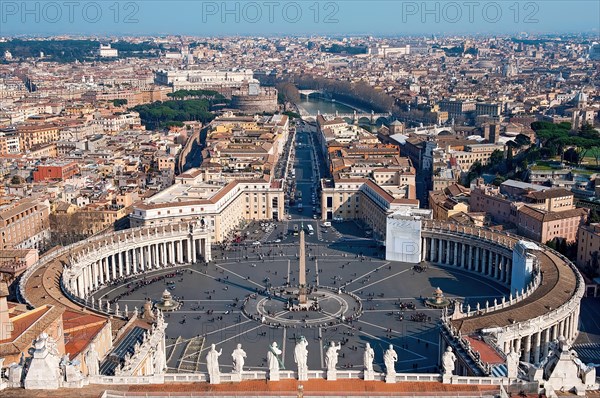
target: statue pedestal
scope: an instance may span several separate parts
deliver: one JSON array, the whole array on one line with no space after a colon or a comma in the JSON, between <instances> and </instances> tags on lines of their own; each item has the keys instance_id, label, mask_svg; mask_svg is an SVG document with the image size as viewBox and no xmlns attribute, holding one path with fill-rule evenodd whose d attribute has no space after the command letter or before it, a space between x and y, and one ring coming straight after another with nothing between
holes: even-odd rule
<instances>
[{"instance_id":1,"label":"statue pedestal","mask_svg":"<svg viewBox=\"0 0 600 398\"><path fill-rule=\"evenodd\" d=\"M388 383L396 383L396 373L387 373L385 377L385 382Z\"/></svg>"},{"instance_id":2,"label":"statue pedestal","mask_svg":"<svg viewBox=\"0 0 600 398\"><path fill-rule=\"evenodd\" d=\"M326 377L326 379L330 381L334 381L337 380L337 371L335 370L327 370Z\"/></svg>"},{"instance_id":3,"label":"statue pedestal","mask_svg":"<svg viewBox=\"0 0 600 398\"><path fill-rule=\"evenodd\" d=\"M450 374L443 374L442 377L442 383L445 384L451 384L452 382L452 375Z\"/></svg>"},{"instance_id":4,"label":"statue pedestal","mask_svg":"<svg viewBox=\"0 0 600 398\"><path fill-rule=\"evenodd\" d=\"M231 376L231 382L241 382L242 380L242 374L240 373L232 373Z\"/></svg>"},{"instance_id":5,"label":"statue pedestal","mask_svg":"<svg viewBox=\"0 0 600 398\"><path fill-rule=\"evenodd\" d=\"M216 375L218 376L209 376L209 384L220 384L220 375Z\"/></svg>"},{"instance_id":6,"label":"statue pedestal","mask_svg":"<svg viewBox=\"0 0 600 398\"><path fill-rule=\"evenodd\" d=\"M278 370L276 371L271 370L269 373L269 380L272 381L280 381L280 373Z\"/></svg>"},{"instance_id":7,"label":"statue pedestal","mask_svg":"<svg viewBox=\"0 0 600 398\"><path fill-rule=\"evenodd\" d=\"M308 379L308 372L306 371L298 371L298 380L301 381L307 381Z\"/></svg>"},{"instance_id":8,"label":"statue pedestal","mask_svg":"<svg viewBox=\"0 0 600 398\"><path fill-rule=\"evenodd\" d=\"M369 371L365 370L363 374L363 379L366 381L371 381L375 380L374 375L374 371Z\"/></svg>"}]
</instances>

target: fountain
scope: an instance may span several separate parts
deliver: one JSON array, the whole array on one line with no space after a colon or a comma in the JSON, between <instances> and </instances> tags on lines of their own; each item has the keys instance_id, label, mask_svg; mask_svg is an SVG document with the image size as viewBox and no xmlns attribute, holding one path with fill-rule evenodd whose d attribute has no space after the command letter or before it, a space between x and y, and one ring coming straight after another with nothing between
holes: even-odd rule
<instances>
[{"instance_id":1,"label":"fountain","mask_svg":"<svg viewBox=\"0 0 600 398\"><path fill-rule=\"evenodd\" d=\"M435 289L433 297L430 297L425 300L425 304L427 307L434 308L444 308L448 306L449 306L450 302L447 298L445 298L442 290L439 287Z\"/></svg>"},{"instance_id":2,"label":"fountain","mask_svg":"<svg viewBox=\"0 0 600 398\"><path fill-rule=\"evenodd\" d=\"M157 308L164 312L167 311L174 311L178 309L181 305L181 303L173 299L171 293L167 290L165 290L162 295L161 301L156 303L155 306Z\"/></svg>"}]
</instances>

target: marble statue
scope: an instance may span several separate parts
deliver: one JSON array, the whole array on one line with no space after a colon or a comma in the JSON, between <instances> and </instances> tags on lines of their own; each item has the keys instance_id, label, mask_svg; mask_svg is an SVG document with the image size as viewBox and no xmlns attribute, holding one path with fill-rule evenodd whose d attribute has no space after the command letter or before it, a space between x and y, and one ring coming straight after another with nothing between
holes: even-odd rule
<instances>
[{"instance_id":1,"label":"marble statue","mask_svg":"<svg viewBox=\"0 0 600 398\"><path fill-rule=\"evenodd\" d=\"M237 344L237 346L235 350L234 350L232 354L233 362L233 373L236 373L241 374L243 370L243 368L247 354L246 353L242 348L242 344Z\"/></svg>"},{"instance_id":2,"label":"marble statue","mask_svg":"<svg viewBox=\"0 0 600 398\"><path fill-rule=\"evenodd\" d=\"M366 372L373 372L374 351L371 347L369 343L366 343L365 350L363 356L363 364Z\"/></svg>"},{"instance_id":3,"label":"marble statue","mask_svg":"<svg viewBox=\"0 0 600 398\"><path fill-rule=\"evenodd\" d=\"M278 348L277 343L273 342L269 347L267 355L268 364L269 372L269 380L275 381L279 381L279 374L280 366L283 367L283 365L280 360L279 355L282 355L282 350Z\"/></svg>"},{"instance_id":4,"label":"marble statue","mask_svg":"<svg viewBox=\"0 0 600 398\"><path fill-rule=\"evenodd\" d=\"M511 350L507 356L506 362L507 372L507 377L511 378L515 378L518 376L518 372L520 360L519 354L514 351L511 346Z\"/></svg>"},{"instance_id":5,"label":"marble statue","mask_svg":"<svg viewBox=\"0 0 600 398\"><path fill-rule=\"evenodd\" d=\"M395 364L398 360L398 358L397 354L393 348L393 344L390 344L388 350L385 351L384 356L384 362L387 376L395 376Z\"/></svg>"},{"instance_id":6,"label":"marble statue","mask_svg":"<svg viewBox=\"0 0 600 398\"><path fill-rule=\"evenodd\" d=\"M21 388L22 386L23 366L19 363L12 363L8 368L8 388Z\"/></svg>"},{"instance_id":7,"label":"marble statue","mask_svg":"<svg viewBox=\"0 0 600 398\"><path fill-rule=\"evenodd\" d=\"M331 341L329 346L325 354L325 361L327 369L326 376L327 380L337 380L337 372L336 368L338 361L338 352L341 348L341 344L336 345L335 342Z\"/></svg>"},{"instance_id":8,"label":"marble statue","mask_svg":"<svg viewBox=\"0 0 600 398\"><path fill-rule=\"evenodd\" d=\"M89 347L85 355L85 361L88 372L88 376L95 376L99 375L99 360L97 351L95 349L95 343L90 343Z\"/></svg>"},{"instance_id":9,"label":"marble statue","mask_svg":"<svg viewBox=\"0 0 600 398\"><path fill-rule=\"evenodd\" d=\"M336 345L335 342L332 341L325 354L325 361L327 368L328 371L335 371L336 369L337 364L338 360L338 352L341 348L341 344Z\"/></svg>"},{"instance_id":10,"label":"marble statue","mask_svg":"<svg viewBox=\"0 0 600 398\"><path fill-rule=\"evenodd\" d=\"M157 374L162 374L165 372L166 366L165 353L161 343L159 344L153 354L154 356L154 373Z\"/></svg>"},{"instance_id":11,"label":"marble statue","mask_svg":"<svg viewBox=\"0 0 600 398\"><path fill-rule=\"evenodd\" d=\"M308 366L307 368L308 351L307 349L308 343L305 337L302 335L295 345L294 354L294 360L297 365L298 371L298 378L303 381L308 379Z\"/></svg>"},{"instance_id":12,"label":"marble statue","mask_svg":"<svg viewBox=\"0 0 600 398\"><path fill-rule=\"evenodd\" d=\"M40 334L33 344L34 349L32 358L26 373L23 386L27 389L58 389L61 385L62 381L60 369L60 357L55 349L54 342L45 332Z\"/></svg>"},{"instance_id":13,"label":"marble statue","mask_svg":"<svg viewBox=\"0 0 600 398\"><path fill-rule=\"evenodd\" d=\"M211 344L211 348L206 356L206 360L209 377L210 384L220 384L220 372L218 360L219 357L222 353L222 349L217 352L215 344Z\"/></svg>"},{"instance_id":14,"label":"marble statue","mask_svg":"<svg viewBox=\"0 0 600 398\"><path fill-rule=\"evenodd\" d=\"M456 356L454 354L451 346L448 346L446 351L442 356L442 360L443 374L447 376L451 376L453 374L455 367Z\"/></svg>"}]
</instances>

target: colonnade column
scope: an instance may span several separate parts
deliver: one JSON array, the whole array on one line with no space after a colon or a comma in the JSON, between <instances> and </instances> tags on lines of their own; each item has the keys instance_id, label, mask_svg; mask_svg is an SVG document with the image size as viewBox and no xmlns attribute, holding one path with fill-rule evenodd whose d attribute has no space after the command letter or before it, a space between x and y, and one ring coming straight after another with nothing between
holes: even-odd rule
<instances>
[{"instance_id":1,"label":"colonnade column","mask_svg":"<svg viewBox=\"0 0 600 398\"><path fill-rule=\"evenodd\" d=\"M108 282L111 278L111 274L110 259L109 257L104 257L103 260L104 264L105 276L105 281L103 282Z\"/></svg>"},{"instance_id":2,"label":"colonnade column","mask_svg":"<svg viewBox=\"0 0 600 398\"><path fill-rule=\"evenodd\" d=\"M125 272L128 277L131 273L130 262L130 258L129 249L127 249L124 251L125 263Z\"/></svg>"},{"instance_id":3,"label":"colonnade column","mask_svg":"<svg viewBox=\"0 0 600 398\"><path fill-rule=\"evenodd\" d=\"M469 251L468 268L466 269L470 270L474 269L473 268L474 259L473 254L474 249L472 245L469 245Z\"/></svg>"},{"instance_id":4,"label":"colonnade column","mask_svg":"<svg viewBox=\"0 0 600 398\"><path fill-rule=\"evenodd\" d=\"M192 236L191 241L192 260L192 263L195 263L197 259L196 242L196 238Z\"/></svg>"},{"instance_id":5,"label":"colonnade column","mask_svg":"<svg viewBox=\"0 0 600 398\"><path fill-rule=\"evenodd\" d=\"M577 335L578 330L579 316L580 307L578 304L577 307L572 316L573 317L572 328L572 334L571 332L572 338L575 338Z\"/></svg>"},{"instance_id":6,"label":"colonnade column","mask_svg":"<svg viewBox=\"0 0 600 398\"><path fill-rule=\"evenodd\" d=\"M534 364L538 364L540 360L540 347L541 343L540 338L541 338L541 334L538 330L533 336L533 362Z\"/></svg>"},{"instance_id":7,"label":"colonnade column","mask_svg":"<svg viewBox=\"0 0 600 398\"><path fill-rule=\"evenodd\" d=\"M500 276L500 269L499 265L500 261L499 259L500 257L499 253L495 253L494 256L495 263L494 266L494 278L497 280L499 280Z\"/></svg>"},{"instance_id":8,"label":"colonnade column","mask_svg":"<svg viewBox=\"0 0 600 398\"><path fill-rule=\"evenodd\" d=\"M143 246L141 246L135 249L136 253L136 258L137 268L138 272L142 272L144 271L143 260Z\"/></svg>"},{"instance_id":9,"label":"colonnade column","mask_svg":"<svg viewBox=\"0 0 600 398\"><path fill-rule=\"evenodd\" d=\"M531 339L531 335L528 335L524 337L524 348L522 358L523 361L530 362Z\"/></svg>"},{"instance_id":10,"label":"colonnade column","mask_svg":"<svg viewBox=\"0 0 600 398\"><path fill-rule=\"evenodd\" d=\"M160 261L158 261L158 243L154 243L156 244L151 245L150 248L152 252L152 256L149 257L153 260L151 260L150 268L158 268L160 265Z\"/></svg>"},{"instance_id":11,"label":"colonnade column","mask_svg":"<svg viewBox=\"0 0 600 398\"><path fill-rule=\"evenodd\" d=\"M454 244L454 254L453 265L456 266L458 265L458 242L455 241Z\"/></svg>"},{"instance_id":12,"label":"colonnade column","mask_svg":"<svg viewBox=\"0 0 600 398\"><path fill-rule=\"evenodd\" d=\"M436 259L438 263L442 263L443 245L442 247L443 243L442 239L438 239L438 248L437 259Z\"/></svg>"},{"instance_id":13,"label":"colonnade column","mask_svg":"<svg viewBox=\"0 0 600 398\"><path fill-rule=\"evenodd\" d=\"M137 248L134 247L131 251L132 257L133 272L135 275L138 271L138 261Z\"/></svg>"},{"instance_id":14,"label":"colonnade column","mask_svg":"<svg viewBox=\"0 0 600 398\"><path fill-rule=\"evenodd\" d=\"M544 341L542 347L542 354L544 358L547 357L547 356L549 352L550 332L550 328L546 328L543 332L543 339Z\"/></svg>"}]
</instances>

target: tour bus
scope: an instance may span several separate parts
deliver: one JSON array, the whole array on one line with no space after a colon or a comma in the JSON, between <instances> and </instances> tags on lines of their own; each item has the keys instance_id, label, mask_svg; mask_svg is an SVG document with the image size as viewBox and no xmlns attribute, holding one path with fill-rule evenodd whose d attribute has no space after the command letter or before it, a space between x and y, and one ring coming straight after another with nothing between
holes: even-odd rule
<instances>
[{"instance_id":1,"label":"tour bus","mask_svg":"<svg viewBox=\"0 0 600 398\"><path fill-rule=\"evenodd\" d=\"M309 235L313 235L314 234L314 230L312 226L313 225L308 224L307 227L307 231Z\"/></svg>"}]
</instances>

